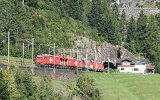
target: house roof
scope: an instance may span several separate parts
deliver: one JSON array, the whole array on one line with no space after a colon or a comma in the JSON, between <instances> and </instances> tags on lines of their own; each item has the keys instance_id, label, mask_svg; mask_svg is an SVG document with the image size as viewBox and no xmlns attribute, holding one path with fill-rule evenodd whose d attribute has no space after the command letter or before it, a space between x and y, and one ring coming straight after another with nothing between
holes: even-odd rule
<instances>
[{"instance_id":1,"label":"house roof","mask_svg":"<svg viewBox=\"0 0 160 100\"><path fill-rule=\"evenodd\" d=\"M135 61L135 64L145 64L149 63L149 60L147 59L141 58L137 58L139 59L135 59L134 63Z\"/></svg>"},{"instance_id":2,"label":"house roof","mask_svg":"<svg viewBox=\"0 0 160 100\"><path fill-rule=\"evenodd\" d=\"M128 61L128 62L132 62L132 59L124 59L122 60L121 61L121 62Z\"/></svg>"},{"instance_id":3,"label":"house roof","mask_svg":"<svg viewBox=\"0 0 160 100\"><path fill-rule=\"evenodd\" d=\"M136 58L127 58L123 59L117 59L116 62L118 64L120 64L125 61L131 62L131 64L146 64L150 61L148 59L140 58L134 59Z\"/></svg>"},{"instance_id":4,"label":"house roof","mask_svg":"<svg viewBox=\"0 0 160 100\"><path fill-rule=\"evenodd\" d=\"M146 69L154 69L154 66L150 64L147 64Z\"/></svg>"},{"instance_id":5,"label":"house roof","mask_svg":"<svg viewBox=\"0 0 160 100\"><path fill-rule=\"evenodd\" d=\"M120 63L125 61L132 62L133 60L133 58L126 58L122 59L116 59L116 63Z\"/></svg>"}]
</instances>

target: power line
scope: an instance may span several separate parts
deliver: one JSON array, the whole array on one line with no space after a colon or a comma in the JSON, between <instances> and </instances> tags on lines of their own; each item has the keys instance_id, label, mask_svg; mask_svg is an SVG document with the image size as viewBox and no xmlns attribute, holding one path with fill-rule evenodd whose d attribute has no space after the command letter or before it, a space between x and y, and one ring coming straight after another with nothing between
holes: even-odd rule
<instances>
[{"instance_id":1,"label":"power line","mask_svg":"<svg viewBox=\"0 0 160 100\"><path fill-rule=\"evenodd\" d=\"M55 42L54 44L54 75L55 73Z\"/></svg>"},{"instance_id":2,"label":"power line","mask_svg":"<svg viewBox=\"0 0 160 100\"><path fill-rule=\"evenodd\" d=\"M32 38L32 67L34 64L33 60L34 58L34 38Z\"/></svg>"},{"instance_id":3,"label":"power line","mask_svg":"<svg viewBox=\"0 0 160 100\"><path fill-rule=\"evenodd\" d=\"M8 30L8 65L7 69L11 68L9 67L10 61L9 63L10 57L9 59L10 55L10 32Z\"/></svg>"}]
</instances>

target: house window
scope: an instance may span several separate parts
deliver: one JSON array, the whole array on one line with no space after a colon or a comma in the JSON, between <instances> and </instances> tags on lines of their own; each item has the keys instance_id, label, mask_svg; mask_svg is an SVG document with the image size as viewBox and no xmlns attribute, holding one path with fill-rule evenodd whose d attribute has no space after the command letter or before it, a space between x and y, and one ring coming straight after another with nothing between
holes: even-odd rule
<instances>
[{"instance_id":1,"label":"house window","mask_svg":"<svg viewBox=\"0 0 160 100\"><path fill-rule=\"evenodd\" d=\"M124 69L125 68L121 68L122 72Z\"/></svg>"},{"instance_id":2,"label":"house window","mask_svg":"<svg viewBox=\"0 0 160 100\"><path fill-rule=\"evenodd\" d=\"M134 68L134 71L139 71L139 69L138 68Z\"/></svg>"},{"instance_id":3,"label":"house window","mask_svg":"<svg viewBox=\"0 0 160 100\"><path fill-rule=\"evenodd\" d=\"M130 62L124 61L126 62L122 62L123 65L130 65Z\"/></svg>"}]
</instances>

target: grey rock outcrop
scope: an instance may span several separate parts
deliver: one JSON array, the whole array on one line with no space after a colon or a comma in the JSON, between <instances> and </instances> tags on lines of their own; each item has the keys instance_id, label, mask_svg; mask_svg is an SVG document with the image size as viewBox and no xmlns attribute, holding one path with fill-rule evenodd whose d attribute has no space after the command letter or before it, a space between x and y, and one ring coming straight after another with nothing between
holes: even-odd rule
<instances>
[{"instance_id":1,"label":"grey rock outcrop","mask_svg":"<svg viewBox=\"0 0 160 100\"><path fill-rule=\"evenodd\" d=\"M96 43L95 41L92 41L85 37L81 37L81 38L76 41L75 40L75 45L78 45L75 47L79 47L79 51L81 51L81 54L84 55L84 58L86 53L87 53L89 61L90 60L104 61L108 61L109 58L110 60L110 61L114 62L117 58L117 51L120 47L121 48L122 56L121 54L122 58L134 58L134 55L128 51L128 50L123 47L116 45L118 46L115 46L109 43L105 42L97 44Z\"/></svg>"}]
</instances>

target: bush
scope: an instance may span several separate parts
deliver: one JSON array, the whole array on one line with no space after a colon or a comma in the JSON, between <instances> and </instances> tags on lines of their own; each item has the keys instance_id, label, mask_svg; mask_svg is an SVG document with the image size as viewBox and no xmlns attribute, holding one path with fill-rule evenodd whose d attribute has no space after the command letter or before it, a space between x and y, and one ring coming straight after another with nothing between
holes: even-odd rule
<instances>
[{"instance_id":1,"label":"bush","mask_svg":"<svg viewBox=\"0 0 160 100\"><path fill-rule=\"evenodd\" d=\"M155 73L156 73L160 74L160 67L157 67L156 65L155 69Z\"/></svg>"},{"instance_id":2,"label":"bush","mask_svg":"<svg viewBox=\"0 0 160 100\"><path fill-rule=\"evenodd\" d=\"M5 100L9 99L9 91L7 90L8 86L7 87L7 82L8 81L4 80L5 75L4 77L2 70L0 68L0 100L4 99L2 100L6 99Z\"/></svg>"},{"instance_id":3,"label":"bush","mask_svg":"<svg viewBox=\"0 0 160 100\"><path fill-rule=\"evenodd\" d=\"M78 80L76 84L77 88L78 89L76 89L78 93L81 97L82 99L87 100L100 100L101 98L100 93L98 89L94 87L94 80L91 78L92 77L87 74L82 74Z\"/></svg>"}]
</instances>

